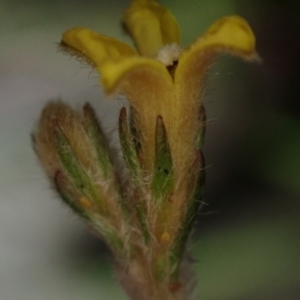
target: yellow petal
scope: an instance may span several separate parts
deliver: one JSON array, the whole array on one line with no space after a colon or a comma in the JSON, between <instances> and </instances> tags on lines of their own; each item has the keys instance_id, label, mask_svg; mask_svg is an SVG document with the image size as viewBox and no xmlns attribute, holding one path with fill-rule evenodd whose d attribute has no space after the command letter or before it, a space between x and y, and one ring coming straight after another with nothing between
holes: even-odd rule
<instances>
[{"instance_id":1,"label":"yellow petal","mask_svg":"<svg viewBox=\"0 0 300 300\"><path fill-rule=\"evenodd\" d=\"M255 51L255 37L251 29L246 21L240 17L236 16L230 16L221 19L211 26L207 32L179 55L179 60L175 75L174 80L178 102L178 109L182 114L187 116L191 120L197 120L197 115L200 108L204 85L204 80L207 69L211 64L217 55L221 53L229 53L240 56L245 59L254 59L258 57ZM191 123L191 127L196 125Z\"/></svg>"},{"instance_id":2,"label":"yellow petal","mask_svg":"<svg viewBox=\"0 0 300 300\"><path fill-rule=\"evenodd\" d=\"M63 34L61 44L67 51L70 50L71 54L73 54L86 58L89 62L93 64L97 67L105 60L117 60L121 57L128 57L137 55L137 52L133 48L126 44L116 39L99 34L88 29L82 28L73 28Z\"/></svg>"},{"instance_id":3,"label":"yellow petal","mask_svg":"<svg viewBox=\"0 0 300 300\"><path fill-rule=\"evenodd\" d=\"M152 84L148 80L154 77L159 81L165 81L172 84L172 80L170 75L165 66L161 62L152 59L135 56L136 57L125 58L114 61L106 61L99 65L97 69L101 76L101 83L105 90L108 95L112 94L120 90L134 90L138 89L141 84L145 86ZM150 89L155 87L151 86Z\"/></svg>"},{"instance_id":4,"label":"yellow petal","mask_svg":"<svg viewBox=\"0 0 300 300\"><path fill-rule=\"evenodd\" d=\"M174 138L174 144L185 145L173 153L174 159L179 161L181 157L186 157L188 163L190 158L193 154L195 141L198 131L201 126L199 115L202 103L202 99L204 87L204 80L207 69L218 54L224 52L229 52L247 59L255 58L255 38L252 31L246 21L237 16L231 16L219 20L205 33L203 37L198 39L188 48L179 54L179 59L175 74L174 80L176 97L173 106L178 112L178 122L173 126L178 133ZM185 166L181 163L182 168L181 173L184 174L188 171L188 164Z\"/></svg>"},{"instance_id":5,"label":"yellow petal","mask_svg":"<svg viewBox=\"0 0 300 300\"><path fill-rule=\"evenodd\" d=\"M209 63L213 57L220 53L225 53L227 52L241 57L245 59L257 59L258 57L255 51L255 37L248 23L241 17L233 15L221 19L212 25L204 35L193 43L193 44L180 54L178 67L176 71L178 80L182 77L181 73L188 69L188 71L197 69L201 65L202 68L208 59Z\"/></svg>"},{"instance_id":6,"label":"yellow petal","mask_svg":"<svg viewBox=\"0 0 300 300\"><path fill-rule=\"evenodd\" d=\"M134 57L121 60L117 63L107 62L100 66L98 70L102 75L102 84L107 94L111 94L117 92L126 95L130 103L138 113L136 115L136 120L139 129L142 134L140 139L142 151L139 155L144 167L150 174L153 166L154 151L155 133L156 119L158 115L162 116L166 122L166 126L173 123L173 118L171 114L173 97L173 81L165 66L160 62L152 59L139 57ZM166 113L171 115L167 117Z\"/></svg>"},{"instance_id":7,"label":"yellow petal","mask_svg":"<svg viewBox=\"0 0 300 300\"><path fill-rule=\"evenodd\" d=\"M139 53L144 56L155 57L160 48L165 45L175 43L180 44L180 40L181 40L179 27L177 21L170 11L153 0L133 0L129 8L125 12L124 21L137 46Z\"/></svg>"},{"instance_id":8,"label":"yellow petal","mask_svg":"<svg viewBox=\"0 0 300 300\"><path fill-rule=\"evenodd\" d=\"M201 40L202 47L207 47L212 46L216 47L220 46L222 48L221 51L231 51L235 54L241 55L246 58L248 57L252 57L255 52L255 37L247 21L240 17L235 15L220 19L215 23L214 23L204 35Z\"/></svg>"}]
</instances>

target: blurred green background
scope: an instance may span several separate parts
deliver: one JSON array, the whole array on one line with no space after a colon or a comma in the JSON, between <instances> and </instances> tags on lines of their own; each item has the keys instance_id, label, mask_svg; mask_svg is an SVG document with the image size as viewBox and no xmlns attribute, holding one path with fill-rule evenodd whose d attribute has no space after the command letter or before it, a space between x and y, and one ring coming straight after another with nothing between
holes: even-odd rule
<instances>
[{"instance_id":1,"label":"blurred green background","mask_svg":"<svg viewBox=\"0 0 300 300\"><path fill-rule=\"evenodd\" d=\"M195 0L179 1L163 0L159 2L168 7L175 15L181 27L184 47L188 45L217 19L228 14L239 14L248 20L257 38L257 50L262 59L262 64L249 64L232 57L221 57L210 70L205 102L209 121L204 150L207 166L207 183L204 200L206 204L200 213L190 248L196 261L194 269L198 280L197 293L202 300L250 300L254 299L287 300L300 299L300 236L299 232L300 184L300 106L299 69L300 3L295 0L278 1L232 0ZM106 102L98 84L97 75L83 64L58 52L57 47L62 32L74 26L84 26L130 43L130 39L122 30L119 19L130 1L62 0L40 1L0 0L0 236L0 300L71 299L127 299L114 280L110 255L105 246L97 239L59 202L40 169L30 145L29 136L42 108L50 98L61 97L76 107L89 100L104 120L108 131L115 135L117 113L123 101Z\"/></svg>"}]
</instances>

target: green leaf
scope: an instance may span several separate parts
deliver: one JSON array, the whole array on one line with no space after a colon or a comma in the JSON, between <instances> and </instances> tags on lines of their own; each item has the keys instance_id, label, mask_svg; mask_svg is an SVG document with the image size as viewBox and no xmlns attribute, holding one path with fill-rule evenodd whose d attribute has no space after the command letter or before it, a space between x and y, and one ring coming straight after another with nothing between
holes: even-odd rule
<instances>
[{"instance_id":1,"label":"green leaf","mask_svg":"<svg viewBox=\"0 0 300 300\"><path fill-rule=\"evenodd\" d=\"M136 118L137 113L135 108L132 106L130 106L129 122L129 126L133 144L138 157L141 148L140 137L140 133L138 129Z\"/></svg>"},{"instance_id":2,"label":"green leaf","mask_svg":"<svg viewBox=\"0 0 300 300\"><path fill-rule=\"evenodd\" d=\"M155 145L155 151L154 166L152 182L152 191L154 196L159 202L166 198L172 191L174 186L173 163L170 149L167 137L167 134L163 120L162 116L158 116L156 122Z\"/></svg>"},{"instance_id":3,"label":"green leaf","mask_svg":"<svg viewBox=\"0 0 300 300\"><path fill-rule=\"evenodd\" d=\"M161 255L158 255L157 259L155 262L155 276L157 280L162 281L165 279L168 274L169 266L169 262L168 257L165 252Z\"/></svg>"},{"instance_id":4,"label":"green leaf","mask_svg":"<svg viewBox=\"0 0 300 300\"><path fill-rule=\"evenodd\" d=\"M68 139L64 133L62 129L57 120L54 120L54 139L57 151L61 162L65 170L65 174L69 177L67 178L77 191L86 197L93 200L97 202L99 208L104 210L102 198L98 190L88 175L85 170L80 164L73 151Z\"/></svg>"},{"instance_id":5,"label":"green leaf","mask_svg":"<svg viewBox=\"0 0 300 300\"><path fill-rule=\"evenodd\" d=\"M139 195L141 179L141 169L137 154L137 149L138 145L137 134L138 131L134 122L133 117L130 121L130 126L128 125L126 109L127 108L123 107L120 112L119 119L119 133L120 141L124 159L130 175L132 183L135 186L136 194ZM150 234L148 229L147 216L147 208L142 205L139 198L138 196L134 203L134 207L136 211L136 215L139 222L140 226L144 239L145 244L149 243L150 238Z\"/></svg>"},{"instance_id":6,"label":"green leaf","mask_svg":"<svg viewBox=\"0 0 300 300\"><path fill-rule=\"evenodd\" d=\"M149 232L148 227L147 216L145 212L146 210L142 205L141 203L136 203L135 206L137 217L139 221L144 239L145 244L147 245L149 242L151 237Z\"/></svg>"},{"instance_id":7,"label":"green leaf","mask_svg":"<svg viewBox=\"0 0 300 300\"><path fill-rule=\"evenodd\" d=\"M138 174L140 170L140 166L136 151L134 142L128 125L126 109L127 108L123 107L120 112L119 119L119 133L120 141L124 159L127 167L130 173L133 183L135 183L138 178Z\"/></svg>"},{"instance_id":8,"label":"green leaf","mask_svg":"<svg viewBox=\"0 0 300 300\"><path fill-rule=\"evenodd\" d=\"M111 160L109 156L108 148L104 134L102 130L99 122L92 107L91 107L89 103L86 103L83 108L84 113L83 118L84 116L84 122L87 133L92 143L95 148L97 155L98 161L100 164L100 168L103 173L104 179L107 179L111 174L113 170Z\"/></svg>"},{"instance_id":9,"label":"green leaf","mask_svg":"<svg viewBox=\"0 0 300 300\"><path fill-rule=\"evenodd\" d=\"M129 255L128 250L129 252L128 247L130 247L130 245L125 245L123 240L120 235L118 231L112 224L109 218L106 218L98 214L93 214L95 215L91 215L91 222L90 222L95 229L101 234L103 238L111 249L115 252L117 253L118 260L119 259L124 258Z\"/></svg>"},{"instance_id":10,"label":"green leaf","mask_svg":"<svg viewBox=\"0 0 300 300\"><path fill-rule=\"evenodd\" d=\"M68 184L62 173L63 172L59 170L55 173L54 180L54 184L56 188L57 191L61 197L64 202L78 214L84 218L89 220L89 217L86 211L82 208L80 204L74 195L70 192L68 188Z\"/></svg>"}]
</instances>

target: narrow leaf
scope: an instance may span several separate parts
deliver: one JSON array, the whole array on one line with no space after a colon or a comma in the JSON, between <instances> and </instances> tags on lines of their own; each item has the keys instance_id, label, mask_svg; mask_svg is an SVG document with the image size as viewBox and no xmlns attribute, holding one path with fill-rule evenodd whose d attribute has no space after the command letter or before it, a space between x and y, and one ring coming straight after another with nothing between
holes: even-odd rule
<instances>
[{"instance_id":1,"label":"narrow leaf","mask_svg":"<svg viewBox=\"0 0 300 300\"><path fill-rule=\"evenodd\" d=\"M139 222L140 226L144 239L145 244L149 243L150 238L150 234L148 229L147 216L147 208L143 206L140 202L139 195L140 184L139 180L141 180L141 170L140 165L137 154L138 143L137 136L137 130L134 122L133 115L130 121L130 126L128 125L126 109L127 108L123 107L120 112L119 119L119 133L122 151L125 162L130 174L131 180L136 190L137 199L135 199L134 206L136 211L136 215ZM133 111L130 112L133 113Z\"/></svg>"},{"instance_id":2,"label":"narrow leaf","mask_svg":"<svg viewBox=\"0 0 300 300\"><path fill-rule=\"evenodd\" d=\"M118 258L125 258L126 254L128 257L128 247L127 245L125 246L124 242L120 236L118 230L112 226L112 224L110 220L98 214L96 215L91 215L91 222L90 222L95 229L101 234L103 238L111 249L116 253Z\"/></svg>"},{"instance_id":3,"label":"narrow leaf","mask_svg":"<svg viewBox=\"0 0 300 300\"><path fill-rule=\"evenodd\" d=\"M139 203L135 205L137 217L139 221L145 244L147 245L149 243L150 239L150 234L148 228L147 216L145 212L146 211L145 208L142 207L141 203Z\"/></svg>"},{"instance_id":4,"label":"narrow leaf","mask_svg":"<svg viewBox=\"0 0 300 300\"><path fill-rule=\"evenodd\" d=\"M60 160L62 164L65 169L65 171L69 178L70 182L74 187L74 188L88 198L95 200L99 206L99 208L103 208L103 203L102 198L99 192L82 166L81 166L74 153L69 142L62 129L56 120L54 120L54 139L57 150Z\"/></svg>"},{"instance_id":5,"label":"narrow leaf","mask_svg":"<svg viewBox=\"0 0 300 300\"><path fill-rule=\"evenodd\" d=\"M67 187L67 183L61 171L58 170L55 175L54 178L54 184L57 191L61 197L64 202L78 214L84 218L89 219L88 215L76 198L69 190Z\"/></svg>"},{"instance_id":6,"label":"narrow leaf","mask_svg":"<svg viewBox=\"0 0 300 300\"><path fill-rule=\"evenodd\" d=\"M98 161L100 164L100 168L103 173L104 180L106 179L111 175L112 171L112 164L110 159L107 145L104 134L98 121L94 111L90 104L86 102L83 109L84 113L84 117L85 127L88 135L92 143L95 148L97 155Z\"/></svg>"},{"instance_id":7,"label":"narrow leaf","mask_svg":"<svg viewBox=\"0 0 300 300\"><path fill-rule=\"evenodd\" d=\"M130 106L129 123L130 132L132 137L132 139L137 155L138 156L141 149L140 137L140 133L138 129L136 118L137 113L135 108L132 106Z\"/></svg>"},{"instance_id":8,"label":"narrow leaf","mask_svg":"<svg viewBox=\"0 0 300 300\"><path fill-rule=\"evenodd\" d=\"M131 176L132 181L135 182L137 178L140 166L139 163L132 136L129 129L127 118L126 108L124 107L123 107L120 112L119 119L119 135L124 159Z\"/></svg>"},{"instance_id":9,"label":"narrow leaf","mask_svg":"<svg viewBox=\"0 0 300 300\"><path fill-rule=\"evenodd\" d=\"M156 199L160 201L164 199L172 192L174 185L173 169L173 165L171 153L167 137L167 134L163 120L162 116L158 116L156 122L155 147L154 169L153 171L152 188L153 194Z\"/></svg>"}]
</instances>

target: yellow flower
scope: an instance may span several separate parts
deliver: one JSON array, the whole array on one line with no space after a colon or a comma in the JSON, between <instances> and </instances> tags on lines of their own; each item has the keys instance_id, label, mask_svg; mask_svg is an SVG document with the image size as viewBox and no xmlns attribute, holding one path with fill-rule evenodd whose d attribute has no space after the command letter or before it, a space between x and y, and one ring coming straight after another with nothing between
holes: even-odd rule
<instances>
[{"instance_id":1,"label":"yellow flower","mask_svg":"<svg viewBox=\"0 0 300 300\"><path fill-rule=\"evenodd\" d=\"M207 69L215 58L221 53L229 53L250 60L258 58L255 49L255 37L247 22L239 16L229 16L218 20L199 38L183 51L180 47L180 31L177 21L170 11L153 0L133 0L129 8L125 11L124 22L136 45L137 51L130 46L116 39L102 35L85 28L74 28L64 33L62 39L62 45L68 49L84 57L94 66L101 76L101 83L107 95L118 93L125 95L136 112L136 122L141 133L140 137L141 149L140 158L144 168L148 174L152 174L154 159L155 128L157 117L161 116L165 125L173 161L175 182L175 190L184 192L188 187L188 175L195 160L197 134L203 125L200 114L202 106L202 101L204 80ZM179 198L185 198L181 192Z\"/></svg>"}]
</instances>

